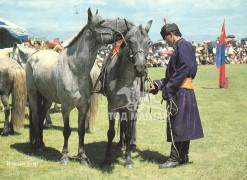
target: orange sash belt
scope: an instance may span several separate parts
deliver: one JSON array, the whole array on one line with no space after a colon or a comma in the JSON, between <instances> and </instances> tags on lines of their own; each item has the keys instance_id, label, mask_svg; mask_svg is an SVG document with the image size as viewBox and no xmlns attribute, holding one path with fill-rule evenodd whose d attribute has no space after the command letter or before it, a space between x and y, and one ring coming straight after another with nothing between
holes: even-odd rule
<instances>
[{"instance_id":1,"label":"orange sash belt","mask_svg":"<svg viewBox=\"0 0 247 180\"><path fill-rule=\"evenodd\" d=\"M181 86L179 87L182 88L192 90L193 90L193 83L192 78L186 78L183 82Z\"/></svg>"}]
</instances>

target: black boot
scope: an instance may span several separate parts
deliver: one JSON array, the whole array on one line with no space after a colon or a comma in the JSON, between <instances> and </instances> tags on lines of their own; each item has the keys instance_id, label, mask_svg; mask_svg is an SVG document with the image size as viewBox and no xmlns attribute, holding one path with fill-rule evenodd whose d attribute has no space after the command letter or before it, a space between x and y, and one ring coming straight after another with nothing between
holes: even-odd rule
<instances>
[{"instance_id":1,"label":"black boot","mask_svg":"<svg viewBox=\"0 0 247 180\"><path fill-rule=\"evenodd\" d=\"M189 152L190 141L184 141L182 144L182 146L180 156L180 161L181 159L180 164L188 164L189 162L189 154L188 156Z\"/></svg>"},{"instance_id":2,"label":"black boot","mask_svg":"<svg viewBox=\"0 0 247 180\"><path fill-rule=\"evenodd\" d=\"M176 149L172 143L171 147L171 151L170 156L167 161L159 166L160 169L164 168L168 168L175 167L179 165L180 165L180 160L179 155L181 150L182 144L182 142L175 142Z\"/></svg>"}]
</instances>

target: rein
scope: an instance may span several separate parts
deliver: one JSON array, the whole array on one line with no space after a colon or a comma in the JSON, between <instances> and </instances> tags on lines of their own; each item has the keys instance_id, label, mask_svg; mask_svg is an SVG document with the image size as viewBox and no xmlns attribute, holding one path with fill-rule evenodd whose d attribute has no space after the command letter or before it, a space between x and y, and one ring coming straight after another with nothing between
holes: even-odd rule
<instances>
[{"instance_id":1,"label":"rein","mask_svg":"<svg viewBox=\"0 0 247 180\"><path fill-rule=\"evenodd\" d=\"M159 120L163 120L167 119L168 125L169 123L169 128L172 141L172 143L174 147L179 158L180 159L179 153L176 146L175 145L174 139L173 137L173 133L171 125L171 118L169 117L174 116L177 114L178 110L178 108L176 104L172 99L169 102L168 100L166 111L167 109L167 118L163 118L161 119L157 118L152 115L151 105L149 89L151 83L152 84L153 84L151 79L149 78L147 78L147 82L148 82L147 85L148 99L150 107L150 115L154 118ZM162 98L161 104L163 103L163 99ZM149 86L148 83L149 83L150 83Z\"/></svg>"},{"instance_id":2,"label":"rein","mask_svg":"<svg viewBox=\"0 0 247 180\"><path fill-rule=\"evenodd\" d=\"M166 108L168 116L170 117L171 115L173 116L177 114L178 110L178 108L175 102L171 99L167 105L167 108ZM147 78L147 92L148 96L149 108L150 116L151 114L152 118L159 120L166 120L166 118L156 118L156 117L152 115L152 108L150 96L149 90L150 88L148 87L151 87L149 86L153 84L151 78ZM161 105L163 102L163 98L161 101ZM145 92L145 89L144 90Z\"/></svg>"}]
</instances>

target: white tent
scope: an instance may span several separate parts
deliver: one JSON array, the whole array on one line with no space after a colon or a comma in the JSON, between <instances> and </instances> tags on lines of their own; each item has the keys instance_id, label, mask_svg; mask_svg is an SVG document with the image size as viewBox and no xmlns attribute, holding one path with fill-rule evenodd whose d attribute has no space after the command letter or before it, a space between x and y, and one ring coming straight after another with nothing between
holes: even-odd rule
<instances>
[{"instance_id":1,"label":"white tent","mask_svg":"<svg viewBox=\"0 0 247 180\"><path fill-rule=\"evenodd\" d=\"M28 34L26 29L10 22L4 19L0 18L0 49L4 48L13 47L14 42L21 43L28 38Z\"/></svg>"}]
</instances>

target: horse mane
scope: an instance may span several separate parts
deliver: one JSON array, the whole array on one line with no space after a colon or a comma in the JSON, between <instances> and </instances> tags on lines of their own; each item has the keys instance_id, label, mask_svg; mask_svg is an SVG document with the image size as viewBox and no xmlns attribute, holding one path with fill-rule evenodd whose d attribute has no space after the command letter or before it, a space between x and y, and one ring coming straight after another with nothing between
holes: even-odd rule
<instances>
[{"instance_id":1,"label":"horse mane","mask_svg":"<svg viewBox=\"0 0 247 180\"><path fill-rule=\"evenodd\" d=\"M67 48L74 44L77 40L84 32L87 26L88 25L84 26L80 32L76 34L73 38L64 48Z\"/></svg>"}]
</instances>

